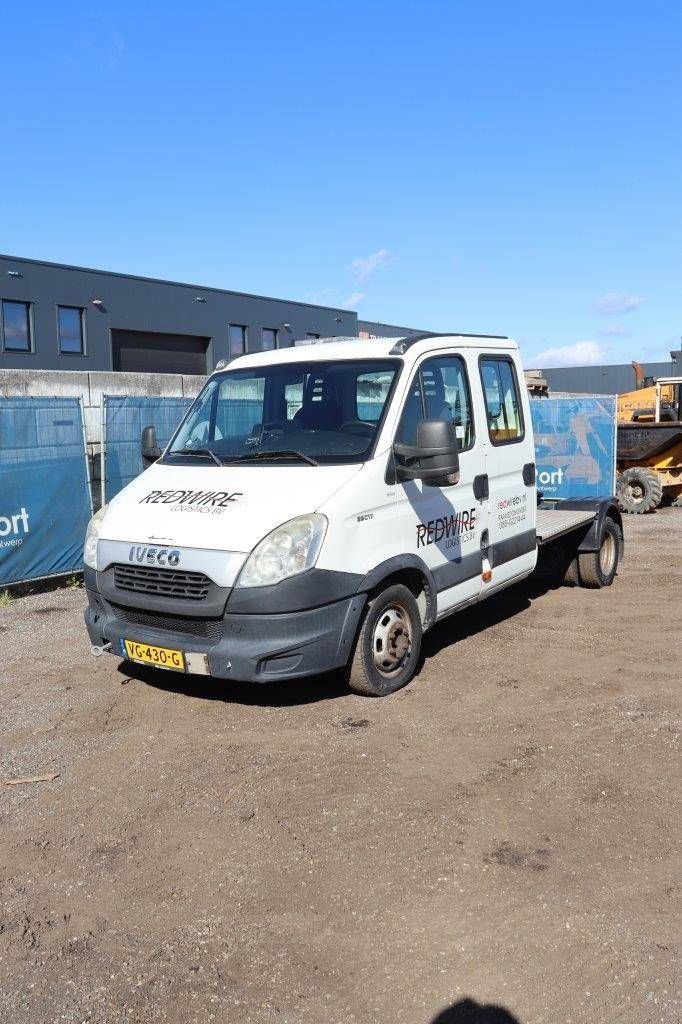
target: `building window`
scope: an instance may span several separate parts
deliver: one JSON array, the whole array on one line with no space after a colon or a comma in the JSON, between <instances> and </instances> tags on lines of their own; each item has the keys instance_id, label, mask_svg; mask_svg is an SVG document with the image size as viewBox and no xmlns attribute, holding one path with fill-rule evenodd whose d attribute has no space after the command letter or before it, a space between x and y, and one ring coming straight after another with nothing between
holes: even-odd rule
<instances>
[{"instance_id":1,"label":"building window","mask_svg":"<svg viewBox=\"0 0 682 1024\"><path fill-rule=\"evenodd\" d=\"M30 303L2 300L1 318L3 350L11 352L31 352L32 347Z\"/></svg>"},{"instance_id":2,"label":"building window","mask_svg":"<svg viewBox=\"0 0 682 1024\"><path fill-rule=\"evenodd\" d=\"M269 350L276 349L278 344L278 329L262 328L262 350Z\"/></svg>"},{"instance_id":3,"label":"building window","mask_svg":"<svg viewBox=\"0 0 682 1024\"><path fill-rule=\"evenodd\" d=\"M308 340L318 340L321 336L319 333L307 332L306 333L305 338Z\"/></svg>"},{"instance_id":4,"label":"building window","mask_svg":"<svg viewBox=\"0 0 682 1024\"><path fill-rule=\"evenodd\" d=\"M81 307L58 306L58 330L59 350L60 354L84 354L84 311Z\"/></svg>"},{"instance_id":5,"label":"building window","mask_svg":"<svg viewBox=\"0 0 682 1024\"><path fill-rule=\"evenodd\" d=\"M242 325L230 324L228 329L229 351L230 357L235 357L244 354L247 349L247 327Z\"/></svg>"},{"instance_id":6,"label":"building window","mask_svg":"<svg viewBox=\"0 0 682 1024\"><path fill-rule=\"evenodd\" d=\"M516 375L512 361L506 357L485 356L480 358L480 368L487 414L489 435L493 445L517 442L524 438L523 416Z\"/></svg>"}]
</instances>

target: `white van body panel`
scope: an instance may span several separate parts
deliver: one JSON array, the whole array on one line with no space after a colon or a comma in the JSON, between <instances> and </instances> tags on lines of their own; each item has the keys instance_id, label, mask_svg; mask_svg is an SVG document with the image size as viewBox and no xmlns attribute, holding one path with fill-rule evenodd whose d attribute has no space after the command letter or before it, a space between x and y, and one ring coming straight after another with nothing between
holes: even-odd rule
<instances>
[{"instance_id":1,"label":"white van body panel","mask_svg":"<svg viewBox=\"0 0 682 1024\"><path fill-rule=\"evenodd\" d=\"M100 540L145 544L158 541L180 548L250 552L261 539L279 525L297 516L314 512L332 495L360 473L361 465L334 465L314 467L305 465L279 466L266 465L230 466L175 466L155 464L140 475L113 499L108 508Z\"/></svg>"}]
</instances>

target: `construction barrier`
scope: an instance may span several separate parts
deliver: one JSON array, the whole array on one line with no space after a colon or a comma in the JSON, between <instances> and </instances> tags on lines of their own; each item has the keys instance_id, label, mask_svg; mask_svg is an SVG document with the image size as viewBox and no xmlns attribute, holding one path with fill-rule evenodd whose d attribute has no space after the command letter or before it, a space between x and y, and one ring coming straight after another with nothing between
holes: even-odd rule
<instances>
[{"instance_id":1,"label":"construction barrier","mask_svg":"<svg viewBox=\"0 0 682 1024\"><path fill-rule=\"evenodd\" d=\"M537 488L549 500L590 497L614 494L616 470L616 396L572 396L531 400L532 421L535 440Z\"/></svg>"},{"instance_id":2,"label":"construction barrier","mask_svg":"<svg viewBox=\"0 0 682 1024\"><path fill-rule=\"evenodd\" d=\"M107 502L145 469L141 454L141 434L144 427L152 425L156 428L158 445L163 449L170 439L192 402L190 398L114 396L104 395L102 402L102 428L101 463L102 503Z\"/></svg>"},{"instance_id":3,"label":"construction barrier","mask_svg":"<svg viewBox=\"0 0 682 1024\"><path fill-rule=\"evenodd\" d=\"M83 542L92 507L85 443L82 404L79 398L50 398L10 397L0 399L0 585L42 579L82 569Z\"/></svg>"}]
</instances>

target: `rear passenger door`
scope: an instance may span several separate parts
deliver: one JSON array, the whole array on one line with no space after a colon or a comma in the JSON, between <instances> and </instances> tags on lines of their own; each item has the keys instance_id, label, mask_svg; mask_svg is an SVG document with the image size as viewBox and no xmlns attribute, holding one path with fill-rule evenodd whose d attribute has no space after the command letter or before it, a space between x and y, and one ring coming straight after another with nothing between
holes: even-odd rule
<instances>
[{"instance_id":1,"label":"rear passenger door","mask_svg":"<svg viewBox=\"0 0 682 1024\"><path fill-rule=\"evenodd\" d=\"M438 593L437 606L439 615L455 606L478 598L481 590L481 537L487 513L486 503L475 495L475 478L482 473L483 458L474 423L467 365L464 356L449 354L426 356L417 368L404 404L396 440L409 445L416 445L418 422L423 419L448 419L454 424L459 443L460 478L457 484L440 487L417 480L397 483L398 512L406 551L414 552L427 564L433 575Z\"/></svg>"},{"instance_id":2,"label":"rear passenger door","mask_svg":"<svg viewBox=\"0 0 682 1024\"><path fill-rule=\"evenodd\" d=\"M512 356L494 351L479 356L480 377L486 414L486 466L489 494L489 542L488 555L492 568L492 577L484 589L492 589L517 576L526 574L534 568L536 560L536 539L535 535L536 495L534 483L534 451L532 425L525 422L523 397L518 381L523 379Z\"/></svg>"}]
</instances>

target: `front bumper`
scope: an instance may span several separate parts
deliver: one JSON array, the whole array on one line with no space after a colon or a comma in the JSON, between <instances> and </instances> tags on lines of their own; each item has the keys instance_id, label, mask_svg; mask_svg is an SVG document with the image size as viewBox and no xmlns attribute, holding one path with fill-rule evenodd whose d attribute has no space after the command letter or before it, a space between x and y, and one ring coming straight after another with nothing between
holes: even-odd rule
<instances>
[{"instance_id":1,"label":"front bumper","mask_svg":"<svg viewBox=\"0 0 682 1024\"><path fill-rule=\"evenodd\" d=\"M92 645L100 647L111 643L111 653L121 657L121 640L129 639L183 651L187 655L198 655L188 659L190 671L201 665L200 671L219 678L259 683L313 675L342 667L349 659L366 598L366 594L357 594L316 608L276 614L240 614L227 612L219 619L211 620L210 636L200 637L185 631L196 626L191 620L166 616L161 625L130 621L130 610L114 606L94 588L93 573L87 581L88 608L85 613L85 621ZM140 612L137 619L145 619L144 613Z\"/></svg>"}]
</instances>

